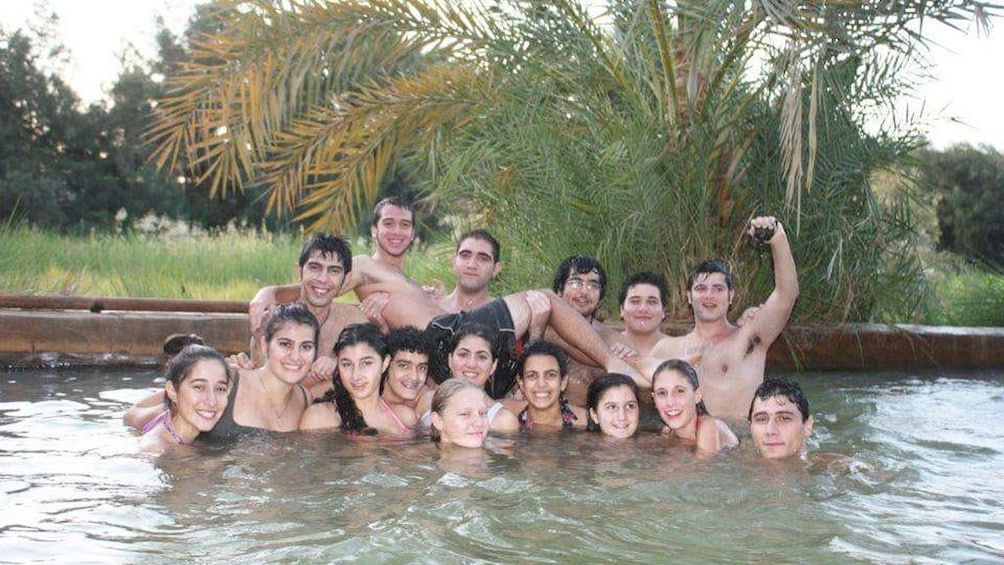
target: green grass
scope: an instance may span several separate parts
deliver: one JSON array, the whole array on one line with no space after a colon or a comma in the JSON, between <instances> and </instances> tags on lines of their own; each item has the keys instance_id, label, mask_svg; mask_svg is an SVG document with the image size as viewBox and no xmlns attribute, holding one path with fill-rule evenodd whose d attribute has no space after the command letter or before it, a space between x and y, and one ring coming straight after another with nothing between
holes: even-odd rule
<instances>
[{"instance_id":1,"label":"green grass","mask_svg":"<svg viewBox=\"0 0 1004 565\"><path fill-rule=\"evenodd\" d=\"M967 265L956 272L934 272L929 278L931 289L930 294L924 306L921 322L930 325L1004 327L1004 273L983 270Z\"/></svg>"},{"instance_id":2,"label":"green grass","mask_svg":"<svg viewBox=\"0 0 1004 565\"><path fill-rule=\"evenodd\" d=\"M0 226L0 292L42 295L171 298L214 300L250 300L261 286L296 282L294 267L305 236L301 234L279 234L246 229L229 230L216 233L192 232L177 225L150 233L137 231L125 234L95 234L85 237L70 237L22 227ZM427 281L438 278L449 284L448 259L452 245L436 244L414 252L408 263L408 273L418 280ZM352 242L354 253L368 253L367 241ZM355 301L354 295L349 294L344 300Z\"/></svg>"},{"instance_id":3,"label":"green grass","mask_svg":"<svg viewBox=\"0 0 1004 565\"><path fill-rule=\"evenodd\" d=\"M304 239L303 234L279 234L250 230L231 230L215 233L160 229L156 233L96 234L85 237L69 237L27 228L0 225L0 292L44 295L174 298L248 301L262 285L291 283L296 281L293 267ZM916 319L887 321L939 325L1004 327L1004 274L969 266L948 254L926 254L929 294ZM449 290L453 285L448 262L454 245L446 241L412 249L407 265L410 277L427 283L440 278ZM503 279L492 288L495 295L509 292L505 269L525 269L529 266L508 264L503 270ZM369 253L369 244L363 238L353 242L354 253ZM550 270L542 278L538 286L549 285ZM352 302L356 299L350 294L341 300Z\"/></svg>"}]
</instances>

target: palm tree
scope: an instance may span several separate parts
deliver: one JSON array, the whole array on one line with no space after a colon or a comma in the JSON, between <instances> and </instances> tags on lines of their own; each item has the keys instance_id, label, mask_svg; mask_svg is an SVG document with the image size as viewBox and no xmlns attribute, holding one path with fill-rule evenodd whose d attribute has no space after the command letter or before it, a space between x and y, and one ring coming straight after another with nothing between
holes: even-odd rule
<instances>
[{"instance_id":1,"label":"palm tree","mask_svg":"<svg viewBox=\"0 0 1004 565\"><path fill-rule=\"evenodd\" d=\"M968 1L700 1L614 0L586 5L570 0L500 2L428 0L256 1L219 3L227 26L191 45L196 62L169 80L171 96L161 101L151 135L158 144L157 161L163 166L184 166L194 180L218 192L265 184L272 209L312 221L311 227L345 231L376 198L386 177L404 171L423 188L427 205L497 231L509 250L509 265L529 265L524 270L507 269L509 288L543 284L541 268L572 252L598 253L616 279L629 270L659 268L674 282L698 258L729 255L753 298L769 284L769 263L740 248L742 226L756 211L778 211L790 227L804 285L797 318L859 320L908 311L917 303L921 280L912 248L912 227L904 205L878 205L869 188L874 171L896 166L922 141L910 127L870 133L865 118L910 87L903 71L925 44L918 26L987 18L998 6ZM670 306L682 316L686 307L678 300Z\"/></svg>"}]
</instances>

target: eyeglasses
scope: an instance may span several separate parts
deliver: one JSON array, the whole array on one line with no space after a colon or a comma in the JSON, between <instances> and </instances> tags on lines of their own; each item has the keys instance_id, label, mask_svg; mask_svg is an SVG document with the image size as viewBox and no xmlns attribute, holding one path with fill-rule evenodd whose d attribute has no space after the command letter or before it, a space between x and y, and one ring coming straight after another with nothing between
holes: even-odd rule
<instances>
[{"instance_id":1,"label":"eyeglasses","mask_svg":"<svg viewBox=\"0 0 1004 565\"><path fill-rule=\"evenodd\" d=\"M566 286L569 288L578 290L584 287L591 291L599 292L601 289L599 282L593 281L587 281L577 278L571 278L566 282Z\"/></svg>"}]
</instances>

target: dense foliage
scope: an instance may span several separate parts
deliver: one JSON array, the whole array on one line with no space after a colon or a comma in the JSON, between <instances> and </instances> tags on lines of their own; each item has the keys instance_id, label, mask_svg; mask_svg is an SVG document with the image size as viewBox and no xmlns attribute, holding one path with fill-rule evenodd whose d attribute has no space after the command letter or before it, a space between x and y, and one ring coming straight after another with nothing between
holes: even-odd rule
<instances>
[{"instance_id":1,"label":"dense foliage","mask_svg":"<svg viewBox=\"0 0 1004 565\"><path fill-rule=\"evenodd\" d=\"M978 148L961 144L943 152L925 151L920 158L924 165L925 186L935 207L940 234L938 246L971 259L1004 266L1004 155L989 147Z\"/></svg>"},{"instance_id":2,"label":"dense foliage","mask_svg":"<svg viewBox=\"0 0 1004 565\"><path fill-rule=\"evenodd\" d=\"M762 299L770 283L770 263L746 249L741 233L750 215L778 213L788 224L803 283L795 319L864 320L908 317L919 304L923 279L915 253L909 208L897 200L880 205L870 189L875 172L898 167L922 142L912 127L867 128L868 117L888 111L898 96L910 90L905 71L925 41L913 31L922 24L986 18L995 6L974 2L934 1L838 3L605 1L601 2L545 1L462 3L435 0L259 1L220 4L226 26L195 43L193 66L170 78L173 96L162 101L154 133L161 163L186 162L221 191L266 184L273 209L294 211L316 228L345 231L374 200L386 178L405 169L437 210L455 218L457 227L486 226L501 236L508 254L507 288L540 286L563 255L574 252L598 254L617 281L629 271L658 269L678 283L694 260L714 255L731 258L745 290L740 306ZM687 311L678 292L669 307L680 317Z\"/></svg>"}]
</instances>

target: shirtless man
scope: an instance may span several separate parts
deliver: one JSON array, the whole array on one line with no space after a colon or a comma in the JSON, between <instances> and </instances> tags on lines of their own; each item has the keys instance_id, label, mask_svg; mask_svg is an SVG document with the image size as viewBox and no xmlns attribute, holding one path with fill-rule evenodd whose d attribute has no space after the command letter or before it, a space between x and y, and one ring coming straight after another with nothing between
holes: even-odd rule
<instances>
[{"instance_id":1,"label":"shirtless man","mask_svg":"<svg viewBox=\"0 0 1004 565\"><path fill-rule=\"evenodd\" d=\"M507 348L515 349L515 339L527 333L532 321L540 320L546 330L553 331L562 341L571 356L604 367L610 371L629 374L640 380L645 378L631 366L614 356L585 320L566 303L549 290L529 291L508 295L467 313L457 314L448 312L429 297L422 287L403 273L404 254L412 240L414 221L412 211L399 205L386 205L374 217L371 233L378 244L374 256L357 256L353 258L353 270L342 286L342 292L353 290L364 304L369 297L379 294L385 295L379 312L389 328L413 326L431 331L431 338L437 345L437 352L430 360L435 375L437 367L445 367L450 338L457 327L468 318L500 330ZM263 288L252 302L252 314L255 307L288 299L293 289L288 286ZM542 300L546 310L541 311L537 305ZM371 314L364 305L364 313Z\"/></svg>"},{"instance_id":2,"label":"shirtless man","mask_svg":"<svg viewBox=\"0 0 1004 565\"><path fill-rule=\"evenodd\" d=\"M317 319L321 327L318 346L318 355L307 378L310 382L305 384L313 392L329 389L336 362L332 354L332 349L342 329L349 324L367 322L366 316L354 305L332 302L333 298L342 292L342 287L352 267L351 253L345 240L326 234L316 234L303 246L294 272L301 283L293 286L298 293L286 302L302 302ZM257 316L249 316L252 323L251 356L240 354L235 358L240 368L249 369L262 365L263 357L258 345L261 341L261 321L268 316L269 307L262 307Z\"/></svg>"},{"instance_id":3,"label":"shirtless man","mask_svg":"<svg viewBox=\"0 0 1004 565\"><path fill-rule=\"evenodd\" d=\"M668 298L668 288L665 278L660 274L652 272L641 272L630 276L624 281L619 295L620 313L625 328L620 334L631 348L641 356L658 356L669 344L672 338L660 330L665 317L665 308Z\"/></svg>"},{"instance_id":4,"label":"shirtless man","mask_svg":"<svg viewBox=\"0 0 1004 565\"><path fill-rule=\"evenodd\" d=\"M675 339L655 354L672 358L701 358L697 366L706 406L713 416L740 419L745 417L755 390L763 380L768 349L786 325L799 291L796 268L784 227L775 217L755 217L750 223L749 234L754 238L758 230L768 235L764 242L770 246L776 287L752 317L746 317L742 326L731 325L726 316L734 296L733 280L726 265L719 261L705 261L697 265L688 276L686 297L694 312L695 324L692 332Z\"/></svg>"},{"instance_id":5,"label":"shirtless man","mask_svg":"<svg viewBox=\"0 0 1004 565\"><path fill-rule=\"evenodd\" d=\"M596 317L605 296L607 277L606 273L599 261L594 258L582 255L573 255L564 259L559 265L554 278L552 288L555 293L562 298L585 319L604 342L610 345L621 341L619 334ZM568 366L568 381L565 396L569 403L582 407L586 407L587 391L590 383L605 372L602 368L570 359Z\"/></svg>"}]
</instances>

